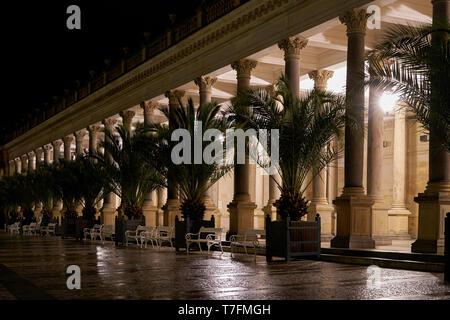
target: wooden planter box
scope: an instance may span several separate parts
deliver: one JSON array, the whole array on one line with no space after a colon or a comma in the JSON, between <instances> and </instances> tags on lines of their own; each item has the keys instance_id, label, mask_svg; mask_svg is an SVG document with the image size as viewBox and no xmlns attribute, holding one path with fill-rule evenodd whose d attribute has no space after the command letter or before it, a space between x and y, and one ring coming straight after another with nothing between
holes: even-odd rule
<instances>
[{"instance_id":1,"label":"wooden planter box","mask_svg":"<svg viewBox=\"0 0 450 320\"><path fill-rule=\"evenodd\" d=\"M187 219L180 222L177 215L175 222L175 247L177 252L181 248L186 248L186 241L185 237L187 233L198 233L201 227L214 228L215 226L215 219L213 215L210 220L191 220Z\"/></svg>"},{"instance_id":2,"label":"wooden planter box","mask_svg":"<svg viewBox=\"0 0 450 320\"><path fill-rule=\"evenodd\" d=\"M100 219L94 220L87 220L80 217L71 217L69 218L62 218L61 228L62 232L62 238L74 238L80 240L84 238L83 230L86 228L92 228L96 224L100 224Z\"/></svg>"},{"instance_id":3,"label":"wooden planter box","mask_svg":"<svg viewBox=\"0 0 450 320\"><path fill-rule=\"evenodd\" d=\"M127 231L136 231L137 227L141 225L141 226L145 226L145 218L143 215L141 220L125 220L124 216L120 221L117 216L115 219L115 243L117 246L120 242L123 246L126 242L125 233Z\"/></svg>"},{"instance_id":4,"label":"wooden planter box","mask_svg":"<svg viewBox=\"0 0 450 320\"><path fill-rule=\"evenodd\" d=\"M288 219L281 221L271 221L268 215L266 219L266 259L268 262L272 261L272 257L284 257L287 263L294 257L300 257L311 256L320 257L321 242L320 216L316 215L315 221L298 221L292 222Z\"/></svg>"}]
</instances>

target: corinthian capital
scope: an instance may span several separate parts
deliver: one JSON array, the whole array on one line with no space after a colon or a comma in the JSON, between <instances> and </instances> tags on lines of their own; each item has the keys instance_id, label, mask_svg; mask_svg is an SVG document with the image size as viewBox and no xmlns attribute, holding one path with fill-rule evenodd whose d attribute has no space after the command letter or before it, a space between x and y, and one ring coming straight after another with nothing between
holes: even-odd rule
<instances>
[{"instance_id":1,"label":"corinthian capital","mask_svg":"<svg viewBox=\"0 0 450 320\"><path fill-rule=\"evenodd\" d=\"M115 119L110 118L108 119L104 119L102 122L102 123L107 131L113 132L118 121Z\"/></svg>"},{"instance_id":2,"label":"corinthian capital","mask_svg":"<svg viewBox=\"0 0 450 320\"><path fill-rule=\"evenodd\" d=\"M93 124L95 125L89 125L86 129L90 132L88 133L93 134L97 133L101 131L101 126L99 125Z\"/></svg>"},{"instance_id":3,"label":"corinthian capital","mask_svg":"<svg viewBox=\"0 0 450 320\"><path fill-rule=\"evenodd\" d=\"M217 81L217 78L213 77L206 76L202 76L195 79L194 78L194 82L200 89L200 91L210 91L214 85Z\"/></svg>"},{"instance_id":4,"label":"corinthian capital","mask_svg":"<svg viewBox=\"0 0 450 320\"><path fill-rule=\"evenodd\" d=\"M73 142L74 138L72 135L67 135L69 136L65 136L63 139L64 143L64 145L69 145Z\"/></svg>"},{"instance_id":5,"label":"corinthian capital","mask_svg":"<svg viewBox=\"0 0 450 320\"><path fill-rule=\"evenodd\" d=\"M278 44L279 48L284 51L285 55L285 59L291 58L295 58L299 59L301 50L307 46L308 41L309 40L305 38L300 36L301 37L293 37L286 39L281 40Z\"/></svg>"},{"instance_id":6,"label":"corinthian capital","mask_svg":"<svg viewBox=\"0 0 450 320\"><path fill-rule=\"evenodd\" d=\"M62 145L63 145L63 141L59 140L55 140L57 141L53 141L52 144L53 148L59 150Z\"/></svg>"},{"instance_id":7,"label":"corinthian capital","mask_svg":"<svg viewBox=\"0 0 450 320\"><path fill-rule=\"evenodd\" d=\"M178 100L185 96L185 91L175 90L170 90L165 93L165 97L169 99L169 105L173 105L178 104Z\"/></svg>"},{"instance_id":8,"label":"corinthian capital","mask_svg":"<svg viewBox=\"0 0 450 320\"><path fill-rule=\"evenodd\" d=\"M365 34L366 30L367 22L368 18L375 12L369 14L366 9L354 9L345 12L338 17L341 23L347 25L347 35L358 33Z\"/></svg>"},{"instance_id":9,"label":"corinthian capital","mask_svg":"<svg viewBox=\"0 0 450 320\"><path fill-rule=\"evenodd\" d=\"M236 71L237 73L237 77L250 77L251 75L251 71L257 66L257 62L253 60L245 59L241 59L241 60L233 62L231 65L232 69Z\"/></svg>"},{"instance_id":10,"label":"corinthian capital","mask_svg":"<svg viewBox=\"0 0 450 320\"><path fill-rule=\"evenodd\" d=\"M146 101L142 102L141 103L140 105L144 112L144 114L152 114L154 110L159 108L159 103L155 101L151 100L150 101Z\"/></svg>"},{"instance_id":11,"label":"corinthian capital","mask_svg":"<svg viewBox=\"0 0 450 320\"><path fill-rule=\"evenodd\" d=\"M332 77L333 77L334 73L333 71L325 70L316 70L314 71L313 71L308 74L310 79L314 81L315 87L317 90L326 91L327 85L328 80Z\"/></svg>"},{"instance_id":12,"label":"corinthian capital","mask_svg":"<svg viewBox=\"0 0 450 320\"><path fill-rule=\"evenodd\" d=\"M74 134L74 135L76 139L76 141L82 141L86 135L87 133L88 132L84 129L83 129L79 131L76 131Z\"/></svg>"}]
</instances>

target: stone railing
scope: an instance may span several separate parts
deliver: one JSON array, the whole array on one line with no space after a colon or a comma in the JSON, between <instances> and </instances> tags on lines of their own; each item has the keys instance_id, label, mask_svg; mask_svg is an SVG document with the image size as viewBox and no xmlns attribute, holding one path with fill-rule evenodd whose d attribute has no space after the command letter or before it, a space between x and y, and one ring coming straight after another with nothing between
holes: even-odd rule
<instances>
[{"instance_id":1,"label":"stone railing","mask_svg":"<svg viewBox=\"0 0 450 320\"><path fill-rule=\"evenodd\" d=\"M142 50L129 54L116 63L107 66L106 70L99 74L91 77L87 82L82 85L80 84L72 90L68 90L63 97L53 101L43 110L39 116L35 117L36 121L29 121L21 125L17 126L16 130L8 137L6 137L6 141L14 139L23 134L28 130L74 104L98 90L144 62L152 58L209 24L222 17L249 0L216 0L205 4L197 11L195 15L174 25L161 35L156 38L152 39L146 44L142 46Z\"/></svg>"}]
</instances>

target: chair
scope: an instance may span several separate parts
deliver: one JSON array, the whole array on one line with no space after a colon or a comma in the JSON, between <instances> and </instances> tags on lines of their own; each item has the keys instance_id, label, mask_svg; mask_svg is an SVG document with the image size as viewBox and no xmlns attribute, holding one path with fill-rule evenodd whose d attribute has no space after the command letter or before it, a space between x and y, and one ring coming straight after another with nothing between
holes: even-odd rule
<instances>
[{"instance_id":1,"label":"chair","mask_svg":"<svg viewBox=\"0 0 450 320\"><path fill-rule=\"evenodd\" d=\"M151 226L150 228L149 226L149 230L141 232L140 236L141 246L141 248L144 244L145 242L145 248L147 248L147 244L149 240L150 241L154 249L155 243L158 247L157 234L157 227L155 227Z\"/></svg>"},{"instance_id":2,"label":"chair","mask_svg":"<svg viewBox=\"0 0 450 320\"><path fill-rule=\"evenodd\" d=\"M24 236L25 235L32 235L36 233L36 223L34 222L32 223L29 224L31 225L26 225L22 228Z\"/></svg>"},{"instance_id":3,"label":"chair","mask_svg":"<svg viewBox=\"0 0 450 320\"><path fill-rule=\"evenodd\" d=\"M197 243L199 247L201 252L203 252L201 246L203 243L207 245L208 251L208 255L210 252L210 248L215 245L221 249L223 255L222 240L223 228L209 228L201 227L198 233L194 234L195 233L190 233L186 234L186 250L189 255L189 248L192 243Z\"/></svg>"},{"instance_id":4,"label":"chair","mask_svg":"<svg viewBox=\"0 0 450 320\"><path fill-rule=\"evenodd\" d=\"M101 239L103 242L104 244L104 240L107 238L111 238L109 239L113 240L114 232L114 227L111 225L104 225L101 231Z\"/></svg>"},{"instance_id":5,"label":"chair","mask_svg":"<svg viewBox=\"0 0 450 320\"><path fill-rule=\"evenodd\" d=\"M137 245L142 247L142 243L141 245L140 242L141 233L149 230L149 227L147 227L139 225L135 231L127 230L125 233L126 242L126 246L128 246L128 242L130 238L131 239L135 240Z\"/></svg>"},{"instance_id":6,"label":"chair","mask_svg":"<svg viewBox=\"0 0 450 320\"><path fill-rule=\"evenodd\" d=\"M158 226L156 232L156 239L159 249L161 248L163 242L169 242L172 249L173 247L173 242L172 242L174 231L174 227L160 226Z\"/></svg>"},{"instance_id":7,"label":"chair","mask_svg":"<svg viewBox=\"0 0 450 320\"><path fill-rule=\"evenodd\" d=\"M40 231L41 235L44 234L49 235L51 234L55 235L56 229L56 223L50 223L46 226L44 226L40 228Z\"/></svg>"},{"instance_id":8,"label":"chair","mask_svg":"<svg viewBox=\"0 0 450 320\"><path fill-rule=\"evenodd\" d=\"M101 232L102 225L98 224L96 224L92 227L94 228L84 228L83 232L84 234L84 240L87 240L88 235L91 241L92 240L94 235L94 239L98 236L100 236Z\"/></svg>"},{"instance_id":9,"label":"chair","mask_svg":"<svg viewBox=\"0 0 450 320\"><path fill-rule=\"evenodd\" d=\"M241 233L234 235L230 237L230 246L231 256L233 256L233 247L243 247L247 256L248 253L247 248L254 248L254 257L256 261L257 249L265 248L266 238L265 240L266 235L266 231L262 230L248 229L245 233Z\"/></svg>"},{"instance_id":10,"label":"chair","mask_svg":"<svg viewBox=\"0 0 450 320\"><path fill-rule=\"evenodd\" d=\"M8 231L9 231L11 235L15 233L20 234L20 222L17 222L13 223L14 224L8 226Z\"/></svg>"}]
</instances>

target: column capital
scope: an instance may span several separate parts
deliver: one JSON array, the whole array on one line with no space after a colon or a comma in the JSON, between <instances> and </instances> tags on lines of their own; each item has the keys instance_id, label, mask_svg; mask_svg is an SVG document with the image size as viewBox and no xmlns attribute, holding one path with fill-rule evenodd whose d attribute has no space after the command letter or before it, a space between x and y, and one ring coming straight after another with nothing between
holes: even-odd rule
<instances>
[{"instance_id":1,"label":"column capital","mask_svg":"<svg viewBox=\"0 0 450 320\"><path fill-rule=\"evenodd\" d=\"M53 148L57 149L61 147L63 143L63 141L61 140L58 140L54 141L51 143L53 147Z\"/></svg>"},{"instance_id":2,"label":"column capital","mask_svg":"<svg viewBox=\"0 0 450 320\"><path fill-rule=\"evenodd\" d=\"M95 125L90 125L86 128L90 134L94 134L100 132L102 128L101 127L100 125L94 124Z\"/></svg>"},{"instance_id":3,"label":"column capital","mask_svg":"<svg viewBox=\"0 0 450 320\"><path fill-rule=\"evenodd\" d=\"M185 96L185 91L177 90L170 90L165 93L165 97L169 99L169 105L174 104L178 104L178 99L180 99Z\"/></svg>"},{"instance_id":4,"label":"column capital","mask_svg":"<svg viewBox=\"0 0 450 320\"><path fill-rule=\"evenodd\" d=\"M135 112L130 110L125 110L123 111L122 111L118 114L124 119L129 119L135 117Z\"/></svg>"},{"instance_id":5,"label":"column capital","mask_svg":"<svg viewBox=\"0 0 450 320\"><path fill-rule=\"evenodd\" d=\"M87 133L88 132L84 129L74 132L74 134L76 141L82 141L86 135Z\"/></svg>"},{"instance_id":6,"label":"column capital","mask_svg":"<svg viewBox=\"0 0 450 320\"><path fill-rule=\"evenodd\" d=\"M42 155L44 151L43 147L39 147L35 149L34 152L36 155L37 156Z\"/></svg>"},{"instance_id":7,"label":"column capital","mask_svg":"<svg viewBox=\"0 0 450 320\"><path fill-rule=\"evenodd\" d=\"M231 64L232 69L236 71L237 73L237 77L250 77L251 73L251 72L257 65L257 61L246 59L242 59L237 61L236 61Z\"/></svg>"},{"instance_id":8,"label":"column capital","mask_svg":"<svg viewBox=\"0 0 450 320\"><path fill-rule=\"evenodd\" d=\"M62 138L62 139L64 143L64 145L67 145L72 143L74 139L74 136L73 135L69 135Z\"/></svg>"},{"instance_id":9,"label":"column capital","mask_svg":"<svg viewBox=\"0 0 450 320\"><path fill-rule=\"evenodd\" d=\"M145 101L141 102L140 106L143 110L144 111L144 115L147 114L152 114L154 110L159 108L159 103L155 101L151 100L147 101Z\"/></svg>"},{"instance_id":10,"label":"column capital","mask_svg":"<svg viewBox=\"0 0 450 320\"><path fill-rule=\"evenodd\" d=\"M347 35L356 34L365 34L366 32L367 22L368 18L375 12L369 14L366 9L354 9L345 12L338 16L341 23L347 25Z\"/></svg>"},{"instance_id":11,"label":"column capital","mask_svg":"<svg viewBox=\"0 0 450 320\"><path fill-rule=\"evenodd\" d=\"M212 88L217 81L217 77L201 76L194 79L194 83L199 87L200 91L211 91Z\"/></svg>"},{"instance_id":12,"label":"column capital","mask_svg":"<svg viewBox=\"0 0 450 320\"><path fill-rule=\"evenodd\" d=\"M300 59L300 51L306 47L308 43L308 39L305 38L301 36L299 37L292 37L285 39L282 40L278 42L278 47L285 52L285 59L292 58Z\"/></svg>"},{"instance_id":13,"label":"column capital","mask_svg":"<svg viewBox=\"0 0 450 320\"><path fill-rule=\"evenodd\" d=\"M310 79L314 81L315 89L317 90L326 91L327 87L327 83L329 79L333 77L334 73L334 71L324 70L314 70L308 74Z\"/></svg>"},{"instance_id":14,"label":"column capital","mask_svg":"<svg viewBox=\"0 0 450 320\"><path fill-rule=\"evenodd\" d=\"M24 162L28 160L28 154L23 154L25 155L20 156L21 161Z\"/></svg>"},{"instance_id":15,"label":"column capital","mask_svg":"<svg viewBox=\"0 0 450 320\"><path fill-rule=\"evenodd\" d=\"M43 146L42 145L42 149L45 151L43 152L47 152L51 150L52 146L53 145L48 144Z\"/></svg>"},{"instance_id":16,"label":"column capital","mask_svg":"<svg viewBox=\"0 0 450 320\"><path fill-rule=\"evenodd\" d=\"M105 130L107 130L111 132L115 130L115 127L118 121L115 119L110 118L108 119L104 119L102 122L102 123L104 126Z\"/></svg>"},{"instance_id":17,"label":"column capital","mask_svg":"<svg viewBox=\"0 0 450 320\"><path fill-rule=\"evenodd\" d=\"M15 164L18 165L16 164L21 164L22 161L20 157L15 159L14 160Z\"/></svg>"}]
</instances>

